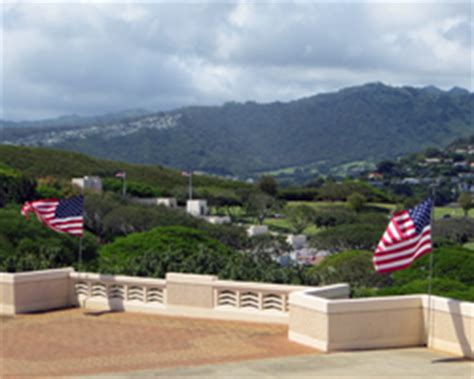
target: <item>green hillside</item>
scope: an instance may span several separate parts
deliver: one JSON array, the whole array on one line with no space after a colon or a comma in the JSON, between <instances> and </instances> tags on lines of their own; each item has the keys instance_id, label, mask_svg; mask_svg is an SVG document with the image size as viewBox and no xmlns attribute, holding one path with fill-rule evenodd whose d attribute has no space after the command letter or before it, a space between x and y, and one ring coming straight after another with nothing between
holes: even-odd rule
<instances>
[{"instance_id":1,"label":"green hillside","mask_svg":"<svg viewBox=\"0 0 474 379\"><path fill-rule=\"evenodd\" d=\"M185 188L188 184L188 178L182 176L179 171L169 169L156 165L139 165L113 161L97 159L78 153L47 148L35 148L0 145L0 168L18 171L29 177L38 178L53 177L61 179L68 179L88 175L95 175L113 178L117 171L126 171L129 182L135 182L169 191L180 187ZM245 186L245 184L231 181L223 180L206 176L199 176L195 175L192 180L196 188L205 187L225 189L233 189Z\"/></svg>"}]
</instances>

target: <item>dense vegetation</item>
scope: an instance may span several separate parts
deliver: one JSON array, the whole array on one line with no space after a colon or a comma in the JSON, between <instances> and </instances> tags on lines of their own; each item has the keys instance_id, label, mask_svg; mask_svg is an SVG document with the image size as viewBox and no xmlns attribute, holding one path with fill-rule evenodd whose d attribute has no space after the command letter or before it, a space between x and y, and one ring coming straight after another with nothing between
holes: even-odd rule
<instances>
[{"instance_id":1,"label":"dense vegetation","mask_svg":"<svg viewBox=\"0 0 474 379\"><path fill-rule=\"evenodd\" d=\"M387 224L392 204L373 204L391 200L390 196L359 181L347 180L340 182L326 180L311 188L310 201L285 203L286 197L300 193L307 194L308 189L298 188L281 191L271 177L262 177L254 186L203 177L198 178L198 190L209 200L214 212L228 215L243 224L272 221L281 224L272 226L273 230L297 233L311 231L310 245L329 254L319 265L306 266L290 261L280 265L291 249L285 241L285 235L248 238L244 228L236 225L213 225L185 213L183 209L170 209L163 206L147 206L135 203L132 197L119 196L120 186L112 176L115 171L124 168L118 163L96 160L74 153L40 149L0 147L0 271L20 271L70 266L80 269L107 273L162 277L169 271L215 274L224 279L315 285L343 282L351 283L355 296L367 296L427 292L427 257L418 260L410 268L391 275L377 275L372 268L372 252ZM474 251L460 246L474 241L474 219L467 217L438 218L434 223L435 262L433 293L474 301ZM49 196L67 197L75 193L67 175L76 176L75 169L82 173L109 174L103 195L85 192L85 233L81 262L78 256L78 239L52 232L33 218L27 222L19 213L22 201ZM166 192L176 184L181 186L183 179L178 173L161 168L129 165L127 169L134 177L129 188L133 195L157 196L161 188ZM142 170L150 174L146 181L141 180ZM48 157L62 161L60 166ZM324 203L313 199L331 200Z\"/></svg>"},{"instance_id":2,"label":"dense vegetation","mask_svg":"<svg viewBox=\"0 0 474 379\"><path fill-rule=\"evenodd\" d=\"M419 89L408 87L395 88L378 83L341 90L335 93L322 94L286 103L258 104L250 101L244 104L228 103L220 107L189 107L170 112L171 116L180 114L177 126L164 129L142 129L126 136L103 136L95 134L89 137L67 140L56 145L65 149L84 152L95 156L132 162L162 164L167 166L199 170L221 174L239 174L243 176L259 172L291 167L309 167L324 172L335 166L355 161L376 162L383 159L392 158L430 146L444 147L457 137L472 134L472 108L474 104L474 96L467 91L455 90L447 92L431 88ZM22 130L17 128L4 130L4 140L14 140ZM44 143L41 134L49 128L36 129L38 143ZM25 135L32 136L33 130L26 130ZM128 125L128 120L122 123Z\"/></svg>"}]
</instances>

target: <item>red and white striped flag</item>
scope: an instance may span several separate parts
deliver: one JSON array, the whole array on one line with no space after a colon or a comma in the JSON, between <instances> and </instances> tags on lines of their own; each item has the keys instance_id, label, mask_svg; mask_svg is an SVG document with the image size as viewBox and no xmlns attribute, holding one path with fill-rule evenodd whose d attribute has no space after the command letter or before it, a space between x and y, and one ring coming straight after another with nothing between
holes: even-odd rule
<instances>
[{"instance_id":1,"label":"red and white striped flag","mask_svg":"<svg viewBox=\"0 0 474 379\"><path fill-rule=\"evenodd\" d=\"M181 175L185 177L190 177L192 174L192 172L184 171L183 172L182 170Z\"/></svg>"},{"instance_id":2,"label":"red and white striped flag","mask_svg":"<svg viewBox=\"0 0 474 379\"><path fill-rule=\"evenodd\" d=\"M115 175L115 177L125 179L126 177L126 172L122 171L118 172Z\"/></svg>"},{"instance_id":3,"label":"red and white striped flag","mask_svg":"<svg viewBox=\"0 0 474 379\"><path fill-rule=\"evenodd\" d=\"M386 273L406 268L416 259L425 254L432 251L431 230L431 209L433 204L430 198L411 209L395 213L391 219L389 224L378 245L373 258L374 269L379 273Z\"/></svg>"},{"instance_id":4,"label":"red and white striped flag","mask_svg":"<svg viewBox=\"0 0 474 379\"><path fill-rule=\"evenodd\" d=\"M33 212L42 223L47 227L59 233L65 233L81 237L83 233L83 196L81 195L66 200L50 199L45 199L27 202L23 206L21 210L22 215L27 219L30 212Z\"/></svg>"}]
</instances>

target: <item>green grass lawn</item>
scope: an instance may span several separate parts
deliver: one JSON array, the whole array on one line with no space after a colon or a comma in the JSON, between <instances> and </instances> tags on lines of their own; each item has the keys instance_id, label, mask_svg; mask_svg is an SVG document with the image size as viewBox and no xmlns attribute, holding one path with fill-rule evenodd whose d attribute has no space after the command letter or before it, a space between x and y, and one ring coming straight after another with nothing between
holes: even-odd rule
<instances>
[{"instance_id":1,"label":"green grass lawn","mask_svg":"<svg viewBox=\"0 0 474 379\"><path fill-rule=\"evenodd\" d=\"M282 219L266 219L264 223L264 224L269 226L269 228L275 231L277 231L285 233L292 233L292 231L291 227L289 223L285 218L280 218ZM317 234L321 229L318 228L314 225L310 226L304 230L303 234L308 235L308 236Z\"/></svg>"},{"instance_id":2,"label":"green grass lawn","mask_svg":"<svg viewBox=\"0 0 474 379\"><path fill-rule=\"evenodd\" d=\"M474 242L471 242L467 243L464 245L462 246L470 250L474 251Z\"/></svg>"},{"instance_id":3,"label":"green grass lawn","mask_svg":"<svg viewBox=\"0 0 474 379\"><path fill-rule=\"evenodd\" d=\"M345 206L345 202L338 201L336 202L321 201L317 202L305 201L291 201L287 203L287 207L292 207L300 205L306 205L318 210L326 207L337 206ZM264 224L269 226L271 230L283 233L292 233L291 227L288 221L284 217L279 219L267 218L264 223ZM462 217L463 213L462 209L458 207L435 207L435 218L440 219L445 215L449 215L452 217ZM245 218L244 222L246 224L251 224L255 223L255 220L244 217L244 211L239 207L233 207L233 213L241 217ZM395 204L375 203L369 203L368 205L386 209L389 211L395 209ZM305 229L304 234L309 236L314 235L322 230L313 225ZM474 217L474 208L469 213L469 217Z\"/></svg>"},{"instance_id":4,"label":"green grass lawn","mask_svg":"<svg viewBox=\"0 0 474 379\"><path fill-rule=\"evenodd\" d=\"M344 206L346 202L329 202L323 201L319 202L301 201L292 201L287 203L287 206L307 205L310 206L316 210L329 206ZM459 207L435 207L435 219L439 219L445 215L448 215L452 217L463 217L465 212ZM395 204L375 203L368 203L369 206L375 206L389 210L395 210ZM471 209L469 213L468 212L469 217L474 218L474 209Z\"/></svg>"}]
</instances>

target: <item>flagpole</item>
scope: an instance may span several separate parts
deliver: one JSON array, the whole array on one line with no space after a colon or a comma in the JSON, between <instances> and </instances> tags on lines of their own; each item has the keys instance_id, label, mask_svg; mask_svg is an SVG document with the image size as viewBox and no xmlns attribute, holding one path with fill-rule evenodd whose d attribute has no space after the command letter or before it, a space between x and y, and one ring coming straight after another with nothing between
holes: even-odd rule
<instances>
[{"instance_id":1,"label":"flagpole","mask_svg":"<svg viewBox=\"0 0 474 379\"><path fill-rule=\"evenodd\" d=\"M83 240L83 236L82 234L79 240L78 260L78 267L79 271L81 269L82 261L82 253L83 245L82 247ZM84 200L84 187L81 187L81 195L83 198ZM83 207L82 214L84 218L84 209Z\"/></svg>"},{"instance_id":2,"label":"flagpole","mask_svg":"<svg viewBox=\"0 0 474 379\"><path fill-rule=\"evenodd\" d=\"M192 192L192 178L193 172L191 171L189 171L189 186L188 190L189 196L189 200L192 200L193 193Z\"/></svg>"},{"instance_id":3,"label":"flagpole","mask_svg":"<svg viewBox=\"0 0 474 379\"><path fill-rule=\"evenodd\" d=\"M126 195L127 186L126 185L126 173L124 170L122 180L123 180L122 193L123 197L127 196Z\"/></svg>"},{"instance_id":4,"label":"flagpole","mask_svg":"<svg viewBox=\"0 0 474 379\"><path fill-rule=\"evenodd\" d=\"M79 269L82 264L82 260L83 240L83 236L81 236L79 240L79 246L78 261Z\"/></svg>"},{"instance_id":5,"label":"flagpole","mask_svg":"<svg viewBox=\"0 0 474 379\"><path fill-rule=\"evenodd\" d=\"M434 252L434 248L431 249L429 260L429 269L428 292L428 311L427 330L426 335L427 347L431 346L430 345L429 337L430 335L432 320L432 308L431 304L432 300L432 284L433 270ZM433 222L435 214L435 204L436 188L436 184L432 188L432 194L431 192L432 199L431 220L430 219L431 227L431 239L433 235Z\"/></svg>"}]
</instances>

